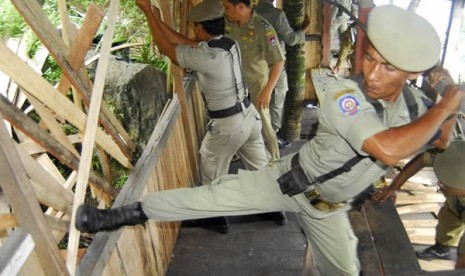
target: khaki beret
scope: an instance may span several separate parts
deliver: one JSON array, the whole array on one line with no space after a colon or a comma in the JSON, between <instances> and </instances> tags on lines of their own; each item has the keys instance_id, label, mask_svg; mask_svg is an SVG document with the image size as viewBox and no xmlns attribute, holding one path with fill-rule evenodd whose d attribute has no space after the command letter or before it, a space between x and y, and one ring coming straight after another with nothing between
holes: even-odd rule
<instances>
[{"instance_id":1,"label":"khaki beret","mask_svg":"<svg viewBox=\"0 0 465 276\"><path fill-rule=\"evenodd\" d=\"M441 43L438 35L433 26L425 19L412 11L403 9L393 5L385 5L373 8L369 15L367 27L367 36L372 44L383 58L391 64L402 70L410 72L419 72L424 71L436 65L439 61L441 47Z\"/></svg>"},{"instance_id":2,"label":"khaki beret","mask_svg":"<svg viewBox=\"0 0 465 276\"><path fill-rule=\"evenodd\" d=\"M218 0L205 0L194 7L188 12L187 19L192 22L200 22L212 20L222 18L224 13L224 9L222 3Z\"/></svg>"},{"instance_id":3,"label":"khaki beret","mask_svg":"<svg viewBox=\"0 0 465 276\"><path fill-rule=\"evenodd\" d=\"M459 140L451 142L449 146L445 151L438 153L434 159L433 167L436 175L441 183L446 186L451 188L460 189L465 189L465 141Z\"/></svg>"}]
</instances>

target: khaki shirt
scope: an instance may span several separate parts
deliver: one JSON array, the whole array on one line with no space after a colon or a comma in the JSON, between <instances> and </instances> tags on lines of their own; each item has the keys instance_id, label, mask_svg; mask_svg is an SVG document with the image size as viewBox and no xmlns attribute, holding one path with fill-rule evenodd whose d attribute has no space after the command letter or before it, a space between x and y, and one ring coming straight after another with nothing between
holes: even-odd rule
<instances>
[{"instance_id":1,"label":"khaki shirt","mask_svg":"<svg viewBox=\"0 0 465 276\"><path fill-rule=\"evenodd\" d=\"M294 31L289 24L286 16L283 10L277 9L271 4L260 1L258 5L255 7L255 11L261 16L269 22L274 28L278 36L283 53L285 53L285 45L292 46L296 45L297 43L301 43L305 42L305 34L303 30L298 30Z\"/></svg>"},{"instance_id":2,"label":"khaki shirt","mask_svg":"<svg viewBox=\"0 0 465 276\"><path fill-rule=\"evenodd\" d=\"M242 65L242 71L250 93L253 99L257 97L267 82L269 72L268 67L279 62L284 61L284 55L279 45L279 41L276 33L272 26L264 19L254 12L250 22L239 27L236 22L226 20L225 35L226 36L237 41L240 47L243 62Z\"/></svg>"},{"instance_id":3,"label":"khaki shirt","mask_svg":"<svg viewBox=\"0 0 465 276\"><path fill-rule=\"evenodd\" d=\"M207 42L200 42L198 47L192 47L184 45L178 45L176 49L176 54L179 65L184 68L190 68L198 73L199 86L205 100L208 109L213 111L228 108L234 106L239 98L241 102L247 94L243 82L240 63L240 53L237 44L231 48L231 53L222 49L208 46ZM238 83L239 96L237 93L235 83ZM213 39L218 39L222 36L220 36Z\"/></svg>"},{"instance_id":4,"label":"khaki shirt","mask_svg":"<svg viewBox=\"0 0 465 276\"><path fill-rule=\"evenodd\" d=\"M300 162L309 179L313 179L338 168L357 154L367 156L362 150L363 142L369 137L379 132L389 128L406 124L410 122L410 116L402 93L395 102L378 101L384 106L384 121L379 117L374 108L366 99L355 81L342 79L338 81L323 92L323 99L321 107L318 111L319 124L316 136L300 149ZM358 194L386 173L389 167L369 158L364 158L349 171L317 185L322 193L323 198L335 203L349 200ZM419 90L412 93L418 105L418 112L419 116L425 113L427 108L424 94Z\"/></svg>"}]
</instances>

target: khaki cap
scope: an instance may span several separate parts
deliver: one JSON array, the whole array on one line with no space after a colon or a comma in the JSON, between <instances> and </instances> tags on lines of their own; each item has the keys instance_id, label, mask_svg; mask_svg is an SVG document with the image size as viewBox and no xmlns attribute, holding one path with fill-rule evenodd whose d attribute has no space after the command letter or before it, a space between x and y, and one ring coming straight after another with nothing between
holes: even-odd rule
<instances>
[{"instance_id":1,"label":"khaki cap","mask_svg":"<svg viewBox=\"0 0 465 276\"><path fill-rule=\"evenodd\" d=\"M432 67L438 63L441 49L441 43L438 35L433 26L425 19L414 12L392 5L385 5L373 8L369 15L367 27L367 36L372 44L383 58L396 67L402 70L410 72L419 72L424 71Z\"/></svg>"},{"instance_id":2,"label":"khaki cap","mask_svg":"<svg viewBox=\"0 0 465 276\"><path fill-rule=\"evenodd\" d=\"M212 20L222 18L224 13L224 9L222 3L218 0L204 0L204 1L192 8L187 15L187 19L192 22L200 22Z\"/></svg>"},{"instance_id":3,"label":"khaki cap","mask_svg":"<svg viewBox=\"0 0 465 276\"><path fill-rule=\"evenodd\" d=\"M460 140L456 140L451 142L449 146L444 152L438 153L434 159L433 167L436 175L441 183L451 188L460 189L465 189L465 141Z\"/></svg>"}]
</instances>

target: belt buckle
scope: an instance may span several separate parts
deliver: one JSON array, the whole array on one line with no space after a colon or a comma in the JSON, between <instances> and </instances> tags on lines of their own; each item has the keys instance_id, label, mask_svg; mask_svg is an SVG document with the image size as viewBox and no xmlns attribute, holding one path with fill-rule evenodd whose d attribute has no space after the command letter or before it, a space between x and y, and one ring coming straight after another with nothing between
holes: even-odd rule
<instances>
[{"instance_id":1,"label":"belt buckle","mask_svg":"<svg viewBox=\"0 0 465 276\"><path fill-rule=\"evenodd\" d=\"M320 198L320 194L321 195L319 191L315 188L311 190L304 193L304 194L310 202L314 201Z\"/></svg>"},{"instance_id":2,"label":"belt buckle","mask_svg":"<svg viewBox=\"0 0 465 276\"><path fill-rule=\"evenodd\" d=\"M336 210L345 205L345 203L332 203L325 200L321 198L321 194L316 188L312 190L304 193L304 194L307 198L308 199L310 204L316 209L320 211L329 212Z\"/></svg>"}]
</instances>

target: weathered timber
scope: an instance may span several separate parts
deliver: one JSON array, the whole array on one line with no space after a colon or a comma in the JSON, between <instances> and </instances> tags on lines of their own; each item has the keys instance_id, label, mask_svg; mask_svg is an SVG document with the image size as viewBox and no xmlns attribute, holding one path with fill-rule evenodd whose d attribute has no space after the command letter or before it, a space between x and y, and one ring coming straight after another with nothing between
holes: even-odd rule
<instances>
[{"instance_id":1,"label":"weathered timber","mask_svg":"<svg viewBox=\"0 0 465 276\"><path fill-rule=\"evenodd\" d=\"M387 201L383 203L369 201L364 204L362 209L366 214L366 218L351 221L357 225L354 229L357 236L367 235L359 229L367 229L369 233L369 237L372 241L373 248L376 252L377 260L370 255L360 254L360 259L362 266L362 270L367 264L371 267L375 266L374 261L379 267L379 271L373 270L362 271L363 276L374 275L384 275L391 276L403 275L407 276L428 275L463 275L464 269L458 270L427 272L422 270L404 227L392 201Z\"/></svg>"},{"instance_id":2,"label":"weathered timber","mask_svg":"<svg viewBox=\"0 0 465 276\"><path fill-rule=\"evenodd\" d=\"M90 105L90 98L92 89L89 85L89 82L85 81L73 68L69 59L69 49L61 38L58 32L49 20L37 1L31 1L11 0L11 1L18 11L41 41L47 48L68 79L81 95L86 105ZM119 147L123 154L130 160L132 159L132 154L114 127L105 116L99 113L100 121Z\"/></svg>"},{"instance_id":3,"label":"weathered timber","mask_svg":"<svg viewBox=\"0 0 465 276\"><path fill-rule=\"evenodd\" d=\"M165 169L161 169L154 173L155 168L160 167L159 159L163 152L176 126L180 113L180 106L176 95L173 95L173 99L166 106L161 116L143 153L139 159L134 169L113 205L114 208L140 200L147 183L157 181L163 184L168 173L174 174L174 171L170 171ZM114 250L116 245L121 237L122 229L118 231L97 233L86 254L83 258L77 270L77 275L101 275L105 271L106 275L110 275L111 270L117 269L117 266L110 266L109 264L115 262ZM153 242L160 241L155 244L161 245L163 240L163 235L157 227L158 223L153 222L149 222L146 226L150 232ZM156 259L158 275L163 275L167 265L166 261L157 257ZM195 78L191 78L186 81L186 95L189 99L191 93L195 82ZM160 189L165 189L169 187L160 186L156 189L151 186L149 192L154 192ZM177 168L177 172L185 171L186 164L182 165ZM158 255L163 254L159 245L154 248ZM176 141L171 141L176 143L176 148L183 144ZM185 163L181 158L177 158L179 163ZM170 178L176 179L175 175Z\"/></svg>"},{"instance_id":4,"label":"weathered timber","mask_svg":"<svg viewBox=\"0 0 465 276\"><path fill-rule=\"evenodd\" d=\"M16 128L27 134L29 137L70 168L77 171L79 166L79 159L75 156L67 149L53 138L50 134L42 129L29 117L20 110L11 104L4 96L0 95L0 111L6 120L7 120ZM113 197L116 197L117 192L109 183L92 171L89 178L91 182Z\"/></svg>"},{"instance_id":5,"label":"weathered timber","mask_svg":"<svg viewBox=\"0 0 465 276\"><path fill-rule=\"evenodd\" d=\"M50 232L43 213L31 187L23 166L20 161L18 154L8 133L5 128L4 124L0 125L0 139L2 142L0 145L0 176L2 180L2 188L6 195L22 228L26 232L32 235L35 245L35 249L37 252L43 269L50 275L68 275L68 271ZM0 121L4 120L0 114Z\"/></svg>"},{"instance_id":6,"label":"weathered timber","mask_svg":"<svg viewBox=\"0 0 465 276\"><path fill-rule=\"evenodd\" d=\"M86 191L88 184L89 172L91 169L91 165L98 126L99 117L102 100L105 81L105 77L110 55L110 50L112 42L116 19L119 7L119 0L115 0L110 3L108 21L108 26L104 33L100 60L98 64L95 84L93 88L89 110L87 120L78 172L74 201L72 210L71 225L69 233L67 256L67 265L70 272L73 276L75 274L80 233L74 226L76 213L79 206L84 202Z\"/></svg>"}]
</instances>

